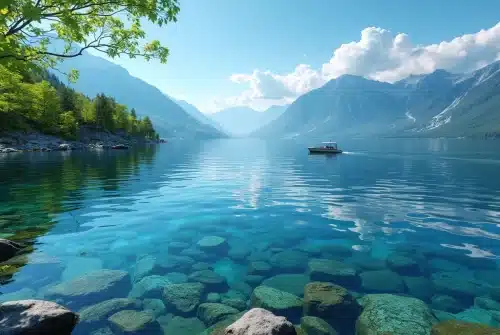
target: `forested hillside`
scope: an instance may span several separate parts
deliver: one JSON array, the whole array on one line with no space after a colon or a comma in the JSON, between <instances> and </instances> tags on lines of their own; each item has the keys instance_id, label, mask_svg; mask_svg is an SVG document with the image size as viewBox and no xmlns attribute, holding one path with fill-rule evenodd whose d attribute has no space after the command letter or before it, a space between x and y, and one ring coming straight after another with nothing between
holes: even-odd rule
<instances>
[{"instance_id":1,"label":"forested hillside","mask_svg":"<svg viewBox=\"0 0 500 335\"><path fill-rule=\"evenodd\" d=\"M113 98L99 93L95 98L91 99L62 84L55 76L44 71L27 71L23 73L17 73L0 65L0 131L12 131L16 130L31 131L37 131L70 139L76 139L79 127L85 125L112 132L120 130L130 135L150 139L158 138L149 117L138 118L133 108L129 111L127 106L117 103Z\"/></svg>"}]
</instances>

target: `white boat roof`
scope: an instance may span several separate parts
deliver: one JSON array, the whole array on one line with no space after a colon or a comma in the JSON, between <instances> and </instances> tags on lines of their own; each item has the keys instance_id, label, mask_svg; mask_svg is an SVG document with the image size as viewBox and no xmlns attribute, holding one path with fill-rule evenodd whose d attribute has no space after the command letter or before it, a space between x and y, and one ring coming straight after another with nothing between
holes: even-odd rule
<instances>
[{"instance_id":1,"label":"white boat roof","mask_svg":"<svg viewBox=\"0 0 500 335\"><path fill-rule=\"evenodd\" d=\"M322 142L322 144L338 144L335 142Z\"/></svg>"}]
</instances>

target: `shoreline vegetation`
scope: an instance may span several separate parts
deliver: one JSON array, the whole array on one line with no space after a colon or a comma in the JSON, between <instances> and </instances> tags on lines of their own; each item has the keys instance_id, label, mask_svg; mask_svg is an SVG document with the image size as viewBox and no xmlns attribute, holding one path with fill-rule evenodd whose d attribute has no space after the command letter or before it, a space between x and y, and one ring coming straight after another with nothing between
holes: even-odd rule
<instances>
[{"instance_id":1,"label":"shoreline vegetation","mask_svg":"<svg viewBox=\"0 0 500 335\"><path fill-rule=\"evenodd\" d=\"M127 106L117 103L113 98L100 93L95 98L90 98L68 87L58 80L56 76L46 71L29 69L29 71L17 72L0 65L0 153L5 153L23 151L43 151L85 149L104 149L119 145L128 146L145 143L159 143L160 139L149 117L139 118L133 108L129 110Z\"/></svg>"}]
</instances>

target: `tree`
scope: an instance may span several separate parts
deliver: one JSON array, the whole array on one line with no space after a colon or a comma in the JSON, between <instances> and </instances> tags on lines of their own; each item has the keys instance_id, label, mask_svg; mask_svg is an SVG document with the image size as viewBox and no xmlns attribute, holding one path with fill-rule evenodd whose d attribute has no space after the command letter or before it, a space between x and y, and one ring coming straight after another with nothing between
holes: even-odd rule
<instances>
[{"instance_id":1,"label":"tree","mask_svg":"<svg viewBox=\"0 0 500 335\"><path fill-rule=\"evenodd\" d=\"M114 130L113 113L114 109L113 100L107 97L103 94L98 94L94 100L95 112L95 122L100 126L106 129L110 130Z\"/></svg>"},{"instance_id":2,"label":"tree","mask_svg":"<svg viewBox=\"0 0 500 335\"><path fill-rule=\"evenodd\" d=\"M154 58L159 59L162 63L166 62L169 51L156 40L146 43L141 42L147 36L141 25L145 20L160 26L175 21L179 11L178 0L2 0L0 4L0 63L12 67L22 68L35 63L44 67L54 67L60 59L79 56L87 49L93 49L112 58L123 55L133 58L141 56L148 60ZM65 46L58 48L50 45L56 41L62 41Z\"/></svg>"}]
</instances>

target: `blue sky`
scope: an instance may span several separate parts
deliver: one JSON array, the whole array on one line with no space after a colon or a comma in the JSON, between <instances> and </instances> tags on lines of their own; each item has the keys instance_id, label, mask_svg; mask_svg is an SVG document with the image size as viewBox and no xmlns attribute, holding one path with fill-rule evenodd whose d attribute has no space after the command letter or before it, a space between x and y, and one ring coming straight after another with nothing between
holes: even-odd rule
<instances>
[{"instance_id":1,"label":"blue sky","mask_svg":"<svg viewBox=\"0 0 500 335\"><path fill-rule=\"evenodd\" d=\"M411 43L410 50L446 41L467 34L475 34L482 29L491 29L499 22L500 2L495 0L471 1L460 0L420 1L348 1L318 0L305 1L291 0L226 0L196 1L180 0L181 11L177 23L162 28L146 25L148 39L157 39L170 48L171 54L166 66L155 61L147 62L141 59L117 59L113 61L127 68L130 73L154 85L173 97L184 99L206 112L234 105L246 105L262 109L272 104L290 102L299 95L343 73L352 73L387 81L393 81L408 73L430 71L436 67L461 70L473 69L484 62L495 60L500 51L492 44L497 41L497 30L487 36L487 51L483 50L482 37L472 44L466 41L456 47L448 47L448 54L458 48L467 54L488 53L474 56L472 65L468 55L455 59L428 51L439 60L426 63L411 69L400 64L405 53L400 51L394 56L394 45ZM345 48L344 53L356 58L355 68L340 56L329 69L325 66L339 47L350 42L360 42L360 47ZM385 30L366 31L365 38L368 44L362 42L361 32L368 27L377 27ZM390 47L373 47L382 38ZM399 65L387 66L386 54ZM308 65L297 70L299 64ZM398 33L407 35L397 38ZM378 62L380 66L372 66Z\"/></svg>"}]
</instances>

